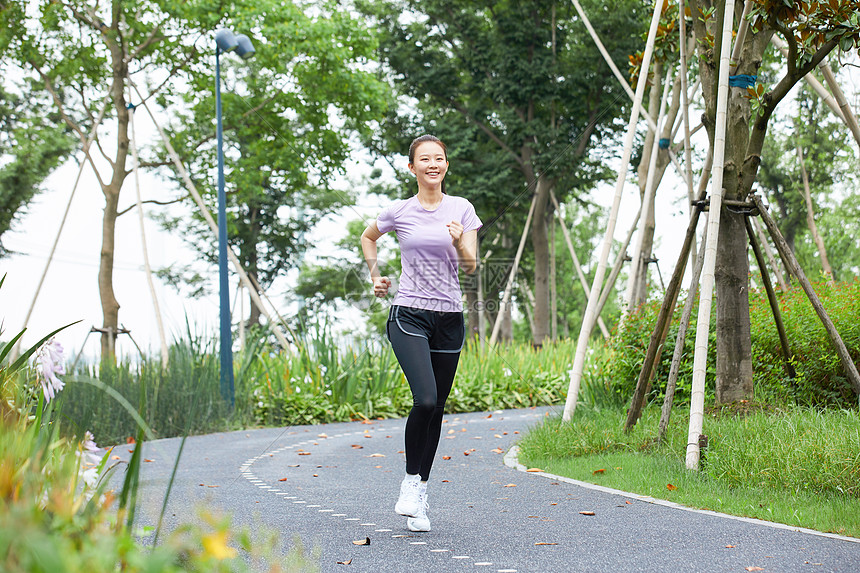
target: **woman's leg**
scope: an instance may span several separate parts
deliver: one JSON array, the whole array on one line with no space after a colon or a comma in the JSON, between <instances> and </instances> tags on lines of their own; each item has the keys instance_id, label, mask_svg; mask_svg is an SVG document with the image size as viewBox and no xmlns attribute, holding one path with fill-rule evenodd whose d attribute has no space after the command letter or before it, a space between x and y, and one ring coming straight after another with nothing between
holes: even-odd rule
<instances>
[{"instance_id":1,"label":"woman's leg","mask_svg":"<svg viewBox=\"0 0 860 573\"><path fill-rule=\"evenodd\" d=\"M445 403L452 387L459 359L459 352L455 353L431 352L431 361L434 374L436 391L436 404L430 420L423 455L420 466L420 472L421 480L425 482L428 480L440 438Z\"/></svg>"},{"instance_id":2,"label":"woman's leg","mask_svg":"<svg viewBox=\"0 0 860 573\"><path fill-rule=\"evenodd\" d=\"M414 475L420 472L428 444L429 430L438 404L437 393L437 381L434 372L434 361L431 357L428 340L422 337L406 334L399 329L396 324L389 323L388 334L394 352L410 386L413 396L413 405L407 420L405 434L406 473Z\"/></svg>"}]
</instances>

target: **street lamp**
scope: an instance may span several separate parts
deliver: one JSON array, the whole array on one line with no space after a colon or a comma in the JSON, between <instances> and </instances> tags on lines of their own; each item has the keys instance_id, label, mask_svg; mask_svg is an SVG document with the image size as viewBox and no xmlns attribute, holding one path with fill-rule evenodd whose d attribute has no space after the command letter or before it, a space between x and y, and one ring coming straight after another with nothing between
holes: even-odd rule
<instances>
[{"instance_id":1,"label":"street lamp","mask_svg":"<svg viewBox=\"0 0 860 573\"><path fill-rule=\"evenodd\" d=\"M235 50L242 59L249 59L254 55L255 51L249 38L245 35L236 36L228 29L220 29L215 33L216 51L216 108L217 130L218 184L218 217L220 312L220 386L222 395L233 407L234 401L234 387L231 322L230 312L227 249L226 202L224 172L222 118L222 112L220 88L220 54Z\"/></svg>"}]
</instances>

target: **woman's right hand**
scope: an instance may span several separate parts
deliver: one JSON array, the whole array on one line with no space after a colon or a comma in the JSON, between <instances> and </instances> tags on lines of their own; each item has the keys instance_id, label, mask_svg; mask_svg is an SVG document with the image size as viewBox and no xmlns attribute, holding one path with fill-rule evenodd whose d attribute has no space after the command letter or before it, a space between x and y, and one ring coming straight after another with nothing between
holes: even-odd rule
<instances>
[{"instance_id":1,"label":"woman's right hand","mask_svg":"<svg viewBox=\"0 0 860 573\"><path fill-rule=\"evenodd\" d=\"M391 280L387 277L377 277L373 279L373 288L375 296L380 298L384 298L388 293L388 291L391 285Z\"/></svg>"}]
</instances>

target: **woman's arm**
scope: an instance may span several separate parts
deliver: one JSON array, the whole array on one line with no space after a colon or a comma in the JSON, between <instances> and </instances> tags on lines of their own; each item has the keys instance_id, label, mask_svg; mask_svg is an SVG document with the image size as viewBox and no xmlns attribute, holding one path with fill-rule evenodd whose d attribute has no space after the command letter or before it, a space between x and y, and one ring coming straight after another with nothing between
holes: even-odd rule
<instances>
[{"instance_id":1,"label":"woman's arm","mask_svg":"<svg viewBox=\"0 0 860 573\"><path fill-rule=\"evenodd\" d=\"M467 274L473 274L477 268L477 248L478 244L477 233L477 229L464 232L462 224L456 221L453 221L447 225L452 239L452 243L457 252L460 265Z\"/></svg>"},{"instance_id":2,"label":"woman's arm","mask_svg":"<svg viewBox=\"0 0 860 573\"><path fill-rule=\"evenodd\" d=\"M380 298L386 296L391 285L390 279L382 276L379 270L377 262L377 241L383 234L379 230L375 221L368 225L362 234L360 240L363 255L368 266L373 284L375 295Z\"/></svg>"}]
</instances>

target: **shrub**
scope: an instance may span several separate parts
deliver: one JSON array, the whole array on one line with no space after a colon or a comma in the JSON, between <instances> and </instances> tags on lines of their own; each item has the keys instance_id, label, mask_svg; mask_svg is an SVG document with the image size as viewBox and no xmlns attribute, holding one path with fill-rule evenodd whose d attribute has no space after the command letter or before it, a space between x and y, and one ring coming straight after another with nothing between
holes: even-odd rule
<instances>
[{"instance_id":1,"label":"shrub","mask_svg":"<svg viewBox=\"0 0 860 573\"><path fill-rule=\"evenodd\" d=\"M786 292L777 293L780 308L793 355L792 360L798 375L794 380L788 379L772 313L763 289L752 289L750 296L750 305L753 375L757 400L783 404L793 403L842 407L856 407L857 398L844 374L841 363L820 320L800 287L795 286ZM632 312L608 343L611 356L605 372L606 384L619 401L626 403L632 395L660 306L660 300L651 300ZM860 281L831 285L823 281L813 286L836 326L856 364L860 359ZM679 300L652 382L648 399L661 401L669 371L684 297ZM675 397L676 403L688 403L694 354L696 304L686 337ZM706 384L706 399L714 399L715 304L712 311Z\"/></svg>"}]
</instances>

